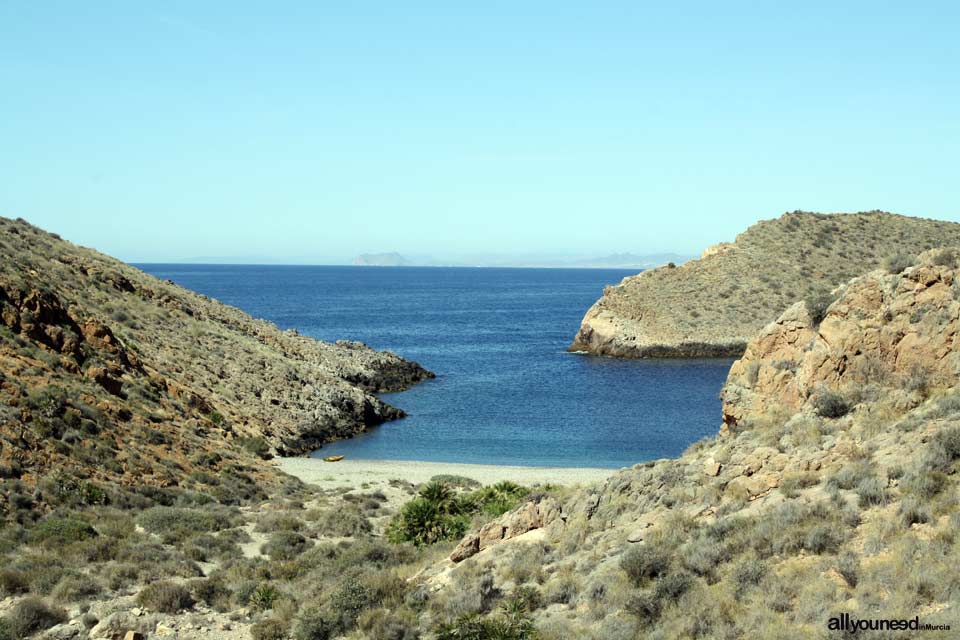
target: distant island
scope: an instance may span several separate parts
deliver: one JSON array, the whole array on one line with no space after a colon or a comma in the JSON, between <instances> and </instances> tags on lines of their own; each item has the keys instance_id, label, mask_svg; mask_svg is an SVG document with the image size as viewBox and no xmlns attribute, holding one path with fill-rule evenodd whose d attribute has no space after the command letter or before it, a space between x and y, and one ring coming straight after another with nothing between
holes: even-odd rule
<instances>
[{"instance_id":1,"label":"distant island","mask_svg":"<svg viewBox=\"0 0 960 640\"><path fill-rule=\"evenodd\" d=\"M356 266L423 266L446 267L508 267L531 268L617 268L643 270L669 264L680 264L694 257L673 253L643 254L619 253L598 257L581 258L569 257L539 257L521 256L512 258L484 257L471 260L467 259L451 260L429 258L413 259L396 252L359 254L351 263Z\"/></svg>"},{"instance_id":2,"label":"distant island","mask_svg":"<svg viewBox=\"0 0 960 640\"><path fill-rule=\"evenodd\" d=\"M381 253L361 254L354 259L353 264L357 266L413 266L411 262L397 252L389 252L387 253Z\"/></svg>"}]
</instances>

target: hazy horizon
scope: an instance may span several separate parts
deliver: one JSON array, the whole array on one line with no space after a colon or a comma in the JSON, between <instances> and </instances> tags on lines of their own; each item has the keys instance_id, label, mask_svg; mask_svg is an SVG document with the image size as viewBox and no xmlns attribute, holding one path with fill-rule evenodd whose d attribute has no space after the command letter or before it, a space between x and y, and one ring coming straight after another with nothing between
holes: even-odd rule
<instances>
[{"instance_id":1,"label":"hazy horizon","mask_svg":"<svg viewBox=\"0 0 960 640\"><path fill-rule=\"evenodd\" d=\"M287 263L349 263L357 254L389 252L461 261L470 256L603 256L617 253L698 255L707 245L730 240L753 223L794 210L829 212L879 209L920 217L960 221L953 165L960 138L955 116L960 109L960 43L953 34L960 8L949 2L916 7L861 2L758 6L750 3L654 5L614 2L600 6L496 3L473 7L425 3L367 7L293 2L283 7L175 0L161 5L53 2L0 5L0 80L12 91L0 108L1 215L23 218L75 241L132 262L187 261L201 256Z\"/></svg>"}]
</instances>

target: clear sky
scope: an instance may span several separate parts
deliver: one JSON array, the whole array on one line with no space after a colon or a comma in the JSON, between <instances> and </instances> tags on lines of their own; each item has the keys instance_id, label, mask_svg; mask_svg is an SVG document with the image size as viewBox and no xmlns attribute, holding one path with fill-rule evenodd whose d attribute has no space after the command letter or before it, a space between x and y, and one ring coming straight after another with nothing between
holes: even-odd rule
<instances>
[{"instance_id":1,"label":"clear sky","mask_svg":"<svg viewBox=\"0 0 960 640\"><path fill-rule=\"evenodd\" d=\"M362 252L398 251L409 255L543 254L677 251L690 254L786 210L851 211L879 208L912 215L960 220L960 5L953 2L476 2L108 2L0 0L0 215L20 217L81 243L132 261L216 256L287 262L340 262Z\"/></svg>"}]
</instances>

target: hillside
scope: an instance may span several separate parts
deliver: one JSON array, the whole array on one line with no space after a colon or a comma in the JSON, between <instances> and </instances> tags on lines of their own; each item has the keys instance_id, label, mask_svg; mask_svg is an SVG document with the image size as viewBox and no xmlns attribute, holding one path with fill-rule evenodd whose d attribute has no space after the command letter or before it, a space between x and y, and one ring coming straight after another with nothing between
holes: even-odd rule
<instances>
[{"instance_id":1,"label":"hillside","mask_svg":"<svg viewBox=\"0 0 960 640\"><path fill-rule=\"evenodd\" d=\"M109 257L69 243L21 221L0 219L0 459L3 476L32 482L53 472L73 474L89 483L104 481L161 487L182 484L191 474L221 471L233 464L279 453L296 455L404 414L373 396L374 392L400 390L432 375L415 364L352 342L325 343L280 330L268 322L256 320L238 310L153 277Z\"/></svg>"},{"instance_id":2,"label":"hillside","mask_svg":"<svg viewBox=\"0 0 960 640\"><path fill-rule=\"evenodd\" d=\"M675 267L671 265L645 271L607 289L586 314L569 350L621 357L704 357L741 355L749 339L792 302L821 295L853 277L883 265L884 261L898 254L911 258L931 247L960 243L960 224L909 217L875 211L851 214L786 213L778 219L758 222L731 242L708 247L700 258Z\"/></svg>"},{"instance_id":3,"label":"hillside","mask_svg":"<svg viewBox=\"0 0 960 640\"><path fill-rule=\"evenodd\" d=\"M725 638L829 638L829 618L845 613L856 619L892 618L953 627L919 634L928 638L953 638L960 623L960 584L955 569L960 558L960 481L960 355L956 344L960 321L958 250L924 252L915 266L874 271L850 282L825 309L795 303L748 343L744 356L731 370L723 392L724 425L719 436L694 444L681 458L639 464L593 489L537 496L465 537L450 558L429 571L434 616L464 625L497 620L496 596L474 596L478 583L487 594L525 598L528 621L542 639ZM870 637L920 637L907 632Z\"/></svg>"}]
</instances>

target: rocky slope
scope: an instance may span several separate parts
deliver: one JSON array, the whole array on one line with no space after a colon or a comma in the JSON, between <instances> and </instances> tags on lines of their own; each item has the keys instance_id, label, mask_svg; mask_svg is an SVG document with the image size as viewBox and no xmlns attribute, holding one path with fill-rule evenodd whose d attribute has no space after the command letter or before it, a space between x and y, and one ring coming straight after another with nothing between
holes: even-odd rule
<instances>
[{"instance_id":1,"label":"rocky slope","mask_svg":"<svg viewBox=\"0 0 960 640\"><path fill-rule=\"evenodd\" d=\"M913 267L871 272L843 286L827 309L810 309L804 301L789 308L748 343L743 358L733 365L723 391L724 425L718 437L695 444L681 458L641 464L613 476L605 485L564 495L538 496L466 537L445 564L435 566L427 578L437 603L467 598L470 583L486 584L488 594L530 594L533 621L542 638L828 638L829 618L845 612L855 618L919 618L922 624L950 626L921 635L948 639L960 625L960 582L954 569L960 557L960 369L956 346L960 301L956 249L924 252ZM480 599L470 612L483 617L492 609Z\"/></svg>"},{"instance_id":2,"label":"rocky slope","mask_svg":"<svg viewBox=\"0 0 960 640\"><path fill-rule=\"evenodd\" d=\"M625 357L693 357L740 356L750 338L789 304L827 291L857 275L881 266L884 261L900 253L911 258L928 248L960 243L960 224L874 212L848 214L786 213L778 219L760 222L738 236L735 241L710 247L697 259L678 266L669 265L640 273L608 288L586 314L570 349L602 355Z\"/></svg>"},{"instance_id":3,"label":"rocky slope","mask_svg":"<svg viewBox=\"0 0 960 640\"><path fill-rule=\"evenodd\" d=\"M55 470L86 482L107 481L129 484L178 485L195 473L217 471L273 453L298 454L404 414L372 395L380 391L397 391L433 375L391 353L376 352L357 342L322 343L252 318L238 310L153 277L109 257L72 244L23 222L0 218L0 473L33 482Z\"/></svg>"}]
</instances>

